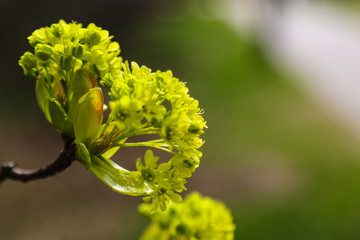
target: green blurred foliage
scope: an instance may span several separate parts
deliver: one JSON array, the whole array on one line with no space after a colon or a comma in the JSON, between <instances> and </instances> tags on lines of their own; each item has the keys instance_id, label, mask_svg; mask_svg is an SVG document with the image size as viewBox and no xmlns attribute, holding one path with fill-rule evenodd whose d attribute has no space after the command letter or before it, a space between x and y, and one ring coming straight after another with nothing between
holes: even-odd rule
<instances>
[{"instance_id":1,"label":"green blurred foliage","mask_svg":"<svg viewBox=\"0 0 360 240\"><path fill-rule=\"evenodd\" d=\"M198 98L205 111L205 116L208 121L209 130L206 134L202 167L212 167L230 174L237 171L240 176L249 167L281 165L290 172L289 182L296 181L290 192L278 197L276 193L258 192L248 194L241 191L241 183L234 179L230 182L223 182L225 192L234 192L232 199L226 199L232 209L237 227L235 235L235 239L358 239L360 234L356 227L360 217L360 208L357 203L360 199L360 181L359 154L356 141L303 96L291 83L291 77L284 77L272 68L257 41L246 42L220 21L206 21L187 16L183 21L173 22L158 22L149 24L140 29L138 33L142 44L136 44L139 52L143 52L141 61L150 67L171 68L183 81L187 81L193 95ZM252 178L262 178L256 175Z\"/></svg>"}]
</instances>

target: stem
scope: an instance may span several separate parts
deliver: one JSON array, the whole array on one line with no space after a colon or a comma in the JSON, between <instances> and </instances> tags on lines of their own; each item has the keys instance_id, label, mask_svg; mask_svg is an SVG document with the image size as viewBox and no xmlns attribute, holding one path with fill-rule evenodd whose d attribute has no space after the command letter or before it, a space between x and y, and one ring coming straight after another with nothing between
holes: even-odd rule
<instances>
[{"instance_id":1,"label":"stem","mask_svg":"<svg viewBox=\"0 0 360 240\"><path fill-rule=\"evenodd\" d=\"M136 132L132 131L126 132L122 134L121 134L113 139L114 144L115 143L125 138L134 137L134 136L145 135L158 134L161 132L158 130L150 130L144 129L144 130Z\"/></svg>"},{"instance_id":2,"label":"stem","mask_svg":"<svg viewBox=\"0 0 360 240\"><path fill-rule=\"evenodd\" d=\"M0 184L7 179L24 182L25 183L34 180L41 179L56 175L56 174L61 172L68 168L72 163L75 159L76 144L73 141L73 139L64 139L67 138L63 136L64 142L65 143L64 150L60 154L54 161L43 167L35 169L24 169L17 167L15 162L11 162L5 163L0 167Z\"/></svg>"},{"instance_id":3,"label":"stem","mask_svg":"<svg viewBox=\"0 0 360 240\"><path fill-rule=\"evenodd\" d=\"M136 147L140 146L155 147L163 147L170 146L162 139L156 139L158 140L153 140L145 142L140 142L128 143L114 144L113 147Z\"/></svg>"},{"instance_id":4,"label":"stem","mask_svg":"<svg viewBox=\"0 0 360 240\"><path fill-rule=\"evenodd\" d=\"M152 130L154 131L148 130L150 131L146 131L138 132L131 136L147 135L154 134L158 134L161 132L158 130Z\"/></svg>"},{"instance_id":5,"label":"stem","mask_svg":"<svg viewBox=\"0 0 360 240\"><path fill-rule=\"evenodd\" d=\"M66 77L67 79L66 73L61 69L61 65L60 64L55 58L51 57L49 58L54 61L58 66L61 70L61 72L63 75L65 79L66 80L67 80Z\"/></svg>"},{"instance_id":6,"label":"stem","mask_svg":"<svg viewBox=\"0 0 360 240\"><path fill-rule=\"evenodd\" d=\"M164 147L160 147L154 146L154 148L156 148L170 153L175 154L177 153L169 149Z\"/></svg>"},{"instance_id":7,"label":"stem","mask_svg":"<svg viewBox=\"0 0 360 240\"><path fill-rule=\"evenodd\" d=\"M176 154L177 153L165 147L169 147L169 145L161 139L157 139L159 140L155 140L146 142L126 143L118 144L113 145L113 147L138 147L142 146L146 147L150 147L158 149L174 154Z\"/></svg>"}]
</instances>

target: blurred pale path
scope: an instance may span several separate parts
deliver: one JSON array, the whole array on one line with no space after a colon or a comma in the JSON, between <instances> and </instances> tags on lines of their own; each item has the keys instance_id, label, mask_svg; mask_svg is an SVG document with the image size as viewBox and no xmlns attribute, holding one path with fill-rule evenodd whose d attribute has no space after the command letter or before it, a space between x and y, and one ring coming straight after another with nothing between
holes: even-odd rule
<instances>
[{"instance_id":1,"label":"blurred pale path","mask_svg":"<svg viewBox=\"0 0 360 240\"><path fill-rule=\"evenodd\" d=\"M358 64L360 60L360 18L342 8L321 4L316 4L310 1L229 1L230 17L227 19L236 30L254 27L265 43L273 61L281 70L291 71L299 76L296 83L299 87L304 89L310 96L359 139L360 135L360 68ZM254 14L249 14L249 10ZM247 15L242 14L247 11Z\"/></svg>"}]
</instances>

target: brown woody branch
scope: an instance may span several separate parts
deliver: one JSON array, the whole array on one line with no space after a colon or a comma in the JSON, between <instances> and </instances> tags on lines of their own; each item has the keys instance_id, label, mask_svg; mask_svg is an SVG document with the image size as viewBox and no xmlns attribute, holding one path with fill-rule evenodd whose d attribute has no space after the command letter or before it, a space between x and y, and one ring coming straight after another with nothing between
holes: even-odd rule
<instances>
[{"instance_id":1,"label":"brown woody branch","mask_svg":"<svg viewBox=\"0 0 360 240\"><path fill-rule=\"evenodd\" d=\"M46 178L57 174L63 171L70 166L75 159L76 144L73 141L73 139L68 139L63 136L64 142L65 143L64 150L60 154L54 161L43 167L35 169L24 169L17 167L15 162L8 162L3 164L0 169L0 184L7 179L24 182L24 183L35 180L40 179Z\"/></svg>"}]
</instances>

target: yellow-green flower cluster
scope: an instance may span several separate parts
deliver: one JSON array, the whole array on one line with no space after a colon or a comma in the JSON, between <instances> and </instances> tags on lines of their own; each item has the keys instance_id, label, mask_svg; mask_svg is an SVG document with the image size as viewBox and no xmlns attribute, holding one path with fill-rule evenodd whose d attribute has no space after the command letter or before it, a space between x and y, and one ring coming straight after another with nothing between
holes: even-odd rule
<instances>
[{"instance_id":1,"label":"yellow-green flower cluster","mask_svg":"<svg viewBox=\"0 0 360 240\"><path fill-rule=\"evenodd\" d=\"M198 137L203 133L206 123L201 115L202 111L198 106L198 101L189 96L188 91L184 83L173 77L171 71L163 72L159 71L152 73L150 69L144 66L140 67L134 62L131 65L131 70L127 63L124 65L122 74L119 79L115 79L111 87L111 98L110 107L112 111L111 115L115 121L119 129L124 131L141 132L157 134L168 144L170 148L175 149L187 156L196 166L200 154L196 151L204 142Z\"/></svg>"},{"instance_id":2,"label":"yellow-green flower cluster","mask_svg":"<svg viewBox=\"0 0 360 240\"><path fill-rule=\"evenodd\" d=\"M109 36L109 32L98 27L91 23L84 29L81 24L73 23L68 24L64 21L60 19L59 23L53 24L49 27L41 28L35 31L28 38L30 44L34 49L34 53L26 52L21 59L19 63L23 67L25 75L32 77L37 77L42 74L50 74L55 77L63 78L67 81L72 71L81 68L86 69L93 73L97 77L104 77L108 72L115 76L120 75L121 63L122 59L118 56L120 52L119 43L111 41L112 36Z\"/></svg>"},{"instance_id":3,"label":"yellow-green flower cluster","mask_svg":"<svg viewBox=\"0 0 360 240\"><path fill-rule=\"evenodd\" d=\"M90 23L85 29L79 24L74 22L69 24L62 20L58 22L48 27L37 29L28 38L30 45L34 48L34 52L26 52L19 61L19 65L23 68L25 75L36 78L36 94L38 102L47 119L56 127L59 132L64 133L72 137L74 136L72 127L75 121L74 110L78 100L92 88L96 88L98 86L96 79L101 78L108 74L115 76L119 76L121 71L121 65L122 59L118 56L120 53L119 43L111 41L112 37L108 32ZM55 116L56 115L64 115L63 117ZM60 117L65 124L61 123Z\"/></svg>"},{"instance_id":4,"label":"yellow-green flower cluster","mask_svg":"<svg viewBox=\"0 0 360 240\"><path fill-rule=\"evenodd\" d=\"M184 188L185 178L190 177L192 173L199 164L199 159L201 156L201 152L197 150L204 143L199 137L203 132L206 123L201 115L202 111L198 108L198 101L189 96L188 91L184 83L173 77L171 71L164 72L158 71L153 73L150 69L143 66L139 67L136 63L132 63L130 68L128 64L124 65L122 74L119 79L114 79L110 94L112 101L110 102L111 116L121 131L139 134L156 134L161 138L145 143L146 145L168 151L174 154L170 161L157 167L155 158L147 154L144 167L139 158L137 162L137 168L142 174L142 178L153 190L149 197L154 197L154 209L159 205L161 209L165 209L170 200L176 198L173 191L181 192Z\"/></svg>"},{"instance_id":5,"label":"yellow-green flower cluster","mask_svg":"<svg viewBox=\"0 0 360 240\"><path fill-rule=\"evenodd\" d=\"M200 137L206 125L197 101L190 96L184 83L173 77L171 71L163 72L153 72L148 68L131 63L131 67L118 56L120 52L118 43L112 42L108 32L90 23L85 29L80 24L61 21L48 27L37 29L28 39L35 52L26 52L19 61L25 75L36 78L36 94L38 102L47 119L59 132L75 139L77 146L77 159L113 190L125 194L138 196L145 195L144 201L152 201L153 211L159 208L164 211L169 203L181 201L181 196L173 192L180 192L185 189L186 178L190 177L199 164L201 153L198 149L203 143ZM145 155L145 166L139 158L136 163L137 171L128 171L110 160L120 147L137 147L139 146L161 149L172 154L170 161L157 165L158 158L149 149ZM111 100L109 104L111 111L105 123L103 123L104 100L102 90L98 86L98 79L101 85L110 89ZM142 142L128 142L129 138L137 135L152 135L154 140Z\"/></svg>"},{"instance_id":6,"label":"yellow-green flower cluster","mask_svg":"<svg viewBox=\"0 0 360 240\"><path fill-rule=\"evenodd\" d=\"M222 202L217 201L210 198L201 196L200 194L195 192L187 196L183 202L171 204L165 212L158 212L151 214L151 206L144 204L140 205L139 210L142 214L151 219L152 223L143 234L140 239L143 240L223 240L233 240L235 227L231 213Z\"/></svg>"}]
</instances>

